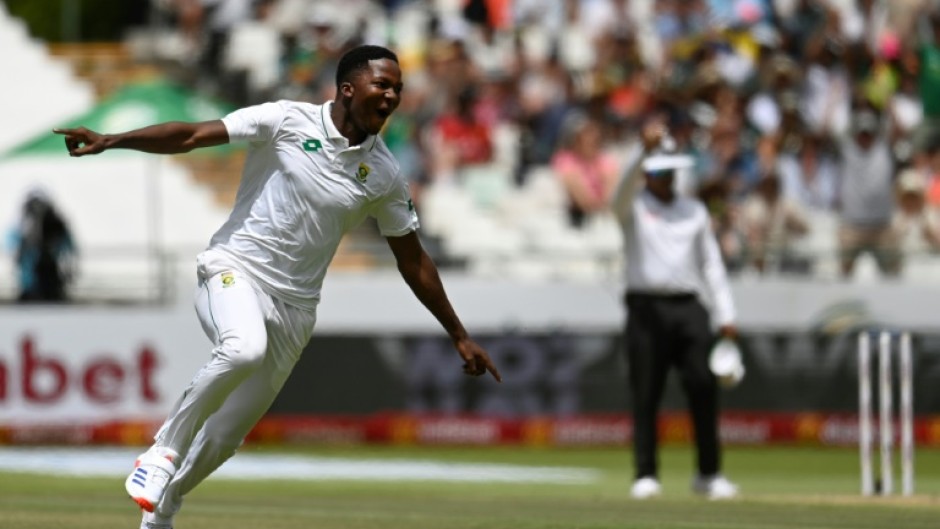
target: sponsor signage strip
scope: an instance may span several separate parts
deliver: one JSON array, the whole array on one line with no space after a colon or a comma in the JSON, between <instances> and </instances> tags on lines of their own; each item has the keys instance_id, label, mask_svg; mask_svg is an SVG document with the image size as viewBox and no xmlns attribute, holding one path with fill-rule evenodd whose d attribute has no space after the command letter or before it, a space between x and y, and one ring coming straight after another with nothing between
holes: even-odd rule
<instances>
[{"instance_id":1,"label":"sponsor signage strip","mask_svg":"<svg viewBox=\"0 0 940 529\"><path fill-rule=\"evenodd\" d=\"M632 421L628 415L579 415L561 418L551 417L508 419L463 415L453 416L401 414L396 413L365 416L266 416L252 431L246 442L257 444L271 443L286 444L322 443L343 444L450 445L591 446L617 446L632 442ZM760 414L753 413L724 413L721 419L721 438L726 445L794 444L824 446L855 446L858 439L858 418L849 414L789 413ZM146 445L160 424L151 422L117 421L104 423L76 425L56 424L41 426L0 426L0 444L103 444ZM690 444L692 437L691 422L684 413L665 413L660 417L659 432L661 441L666 444ZM915 441L918 446L940 447L940 415L916 417L914 431Z\"/></svg>"}]
</instances>

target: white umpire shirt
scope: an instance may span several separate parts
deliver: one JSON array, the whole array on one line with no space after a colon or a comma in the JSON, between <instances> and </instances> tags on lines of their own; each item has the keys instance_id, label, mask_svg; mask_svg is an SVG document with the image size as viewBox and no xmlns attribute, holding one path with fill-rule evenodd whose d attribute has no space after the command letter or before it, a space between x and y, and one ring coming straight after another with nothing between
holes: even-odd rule
<instances>
[{"instance_id":1,"label":"white umpire shirt","mask_svg":"<svg viewBox=\"0 0 940 529\"><path fill-rule=\"evenodd\" d=\"M352 146L339 132L330 117L331 102L321 105L289 101L279 101L245 108L233 112L222 119L231 142L248 141L250 145L234 207L229 218L213 236L208 249L227 255L233 264L254 279L266 293L298 307L315 309L319 301L323 278L344 234L369 216L374 217L383 236L401 236L417 229L419 224L406 182L400 173L399 166L381 138L372 135L359 145Z\"/></svg>"},{"instance_id":2,"label":"white umpire shirt","mask_svg":"<svg viewBox=\"0 0 940 529\"><path fill-rule=\"evenodd\" d=\"M733 324L735 320L735 309L725 269L707 211L700 201L678 194L671 203L662 203L643 187L640 177L643 171L642 164L646 154L638 148L614 193L611 206L622 227L624 238L626 284L628 292L665 295L694 293L710 301L714 322L719 326Z\"/></svg>"}]
</instances>

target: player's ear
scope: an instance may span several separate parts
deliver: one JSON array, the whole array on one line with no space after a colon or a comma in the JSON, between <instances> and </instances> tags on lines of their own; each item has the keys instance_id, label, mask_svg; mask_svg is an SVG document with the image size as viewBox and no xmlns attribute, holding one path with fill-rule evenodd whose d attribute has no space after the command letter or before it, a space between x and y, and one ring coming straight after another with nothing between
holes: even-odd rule
<instances>
[{"instance_id":1,"label":"player's ear","mask_svg":"<svg viewBox=\"0 0 940 529\"><path fill-rule=\"evenodd\" d=\"M351 98L354 92L354 88L352 83L348 81L345 81L341 83L339 88L342 95L347 98Z\"/></svg>"}]
</instances>

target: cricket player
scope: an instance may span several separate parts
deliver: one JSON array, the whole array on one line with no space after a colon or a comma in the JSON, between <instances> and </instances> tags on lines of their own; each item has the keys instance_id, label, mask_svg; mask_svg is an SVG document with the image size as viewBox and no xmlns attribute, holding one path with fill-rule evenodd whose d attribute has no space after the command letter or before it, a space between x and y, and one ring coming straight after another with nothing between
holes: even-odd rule
<instances>
[{"instance_id":1,"label":"cricket player","mask_svg":"<svg viewBox=\"0 0 940 529\"><path fill-rule=\"evenodd\" d=\"M72 157L97 154L110 149L131 149L150 153L171 154L232 142L248 142L249 150L232 213L197 259L198 288L194 304L203 329L215 345L209 361L199 370L154 438L154 444L140 456L126 482L127 493L143 510L142 529L170 529L185 496L232 455L280 391L313 331L323 278L344 234L368 217L374 217L391 250L403 279L451 337L466 374L477 377L488 372L499 382L500 376L485 350L470 338L446 296L436 267L417 237L418 219L398 164L378 134L399 103L403 84L397 55L382 46L361 46L346 52L337 66L335 99L322 105L288 101L271 102L238 110L219 120L195 123L168 122L118 134L101 134L84 128L59 130Z\"/></svg>"}]
</instances>

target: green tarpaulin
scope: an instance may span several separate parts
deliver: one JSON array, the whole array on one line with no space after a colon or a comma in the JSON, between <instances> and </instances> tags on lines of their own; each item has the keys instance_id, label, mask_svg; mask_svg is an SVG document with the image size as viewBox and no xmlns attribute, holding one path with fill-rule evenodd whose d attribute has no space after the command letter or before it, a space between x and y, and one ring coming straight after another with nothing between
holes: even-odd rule
<instances>
[{"instance_id":1,"label":"green tarpaulin","mask_svg":"<svg viewBox=\"0 0 940 529\"><path fill-rule=\"evenodd\" d=\"M234 108L164 80L128 84L100 102L90 111L57 125L58 128L72 128L83 126L100 133L116 133L168 121L204 121L222 118ZM33 155L66 154L62 137L49 131L8 151L5 156L28 156ZM221 153L231 152L235 147L224 145L198 151Z\"/></svg>"}]
</instances>

